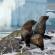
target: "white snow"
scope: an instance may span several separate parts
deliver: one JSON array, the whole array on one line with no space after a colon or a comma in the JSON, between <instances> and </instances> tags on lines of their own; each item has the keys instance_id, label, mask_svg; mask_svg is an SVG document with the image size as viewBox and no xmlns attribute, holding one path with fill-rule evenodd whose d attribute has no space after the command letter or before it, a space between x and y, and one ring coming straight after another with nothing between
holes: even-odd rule
<instances>
[{"instance_id":1,"label":"white snow","mask_svg":"<svg viewBox=\"0 0 55 55\"><path fill-rule=\"evenodd\" d=\"M18 39L21 39L21 35L17 37L14 38Z\"/></svg>"},{"instance_id":2,"label":"white snow","mask_svg":"<svg viewBox=\"0 0 55 55\"><path fill-rule=\"evenodd\" d=\"M55 33L50 32L46 32L45 35L51 36L55 37Z\"/></svg>"},{"instance_id":3,"label":"white snow","mask_svg":"<svg viewBox=\"0 0 55 55\"><path fill-rule=\"evenodd\" d=\"M18 53L16 52L11 52L13 53L2 54L5 55L16 55Z\"/></svg>"}]
</instances>

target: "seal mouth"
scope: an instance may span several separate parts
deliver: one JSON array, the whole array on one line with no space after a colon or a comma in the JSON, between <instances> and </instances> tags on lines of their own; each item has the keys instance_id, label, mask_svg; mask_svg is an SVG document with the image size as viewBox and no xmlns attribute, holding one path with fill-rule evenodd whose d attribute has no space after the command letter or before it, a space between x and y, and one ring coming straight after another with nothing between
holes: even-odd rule
<instances>
[{"instance_id":1,"label":"seal mouth","mask_svg":"<svg viewBox=\"0 0 55 55\"><path fill-rule=\"evenodd\" d=\"M50 16L45 16L43 17L47 20L49 17Z\"/></svg>"}]
</instances>

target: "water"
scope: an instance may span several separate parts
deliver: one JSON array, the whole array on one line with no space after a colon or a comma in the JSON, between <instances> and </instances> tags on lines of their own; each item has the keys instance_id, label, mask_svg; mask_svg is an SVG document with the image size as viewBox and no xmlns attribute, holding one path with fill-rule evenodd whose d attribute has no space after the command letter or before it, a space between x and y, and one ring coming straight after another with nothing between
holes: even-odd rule
<instances>
[{"instance_id":1,"label":"water","mask_svg":"<svg viewBox=\"0 0 55 55\"><path fill-rule=\"evenodd\" d=\"M46 28L47 33L49 31L54 31L55 33L55 26L53 25L47 25Z\"/></svg>"},{"instance_id":2,"label":"water","mask_svg":"<svg viewBox=\"0 0 55 55\"><path fill-rule=\"evenodd\" d=\"M5 37L11 33L12 32L0 32L0 39Z\"/></svg>"}]
</instances>

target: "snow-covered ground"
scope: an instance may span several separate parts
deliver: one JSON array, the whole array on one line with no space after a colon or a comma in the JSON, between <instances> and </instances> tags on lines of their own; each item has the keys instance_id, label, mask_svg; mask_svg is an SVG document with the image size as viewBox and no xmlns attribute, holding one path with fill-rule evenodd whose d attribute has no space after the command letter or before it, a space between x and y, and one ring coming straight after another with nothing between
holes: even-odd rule
<instances>
[{"instance_id":1,"label":"snow-covered ground","mask_svg":"<svg viewBox=\"0 0 55 55\"><path fill-rule=\"evenodd\" d=\"M54 33L50 32L46 32L45 34L49 36L51 36L55 37L55 31Z\"/></svg>"}]
</instances>

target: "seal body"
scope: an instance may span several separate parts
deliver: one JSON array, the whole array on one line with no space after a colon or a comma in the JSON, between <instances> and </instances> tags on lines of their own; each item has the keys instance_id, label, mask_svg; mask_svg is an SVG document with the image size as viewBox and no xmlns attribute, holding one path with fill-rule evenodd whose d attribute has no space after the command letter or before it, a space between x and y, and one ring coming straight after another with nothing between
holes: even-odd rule
<instances>
[{"instance_id":1,"label":"seal body","mask_svg":"<svg viewBox=\"0 0 55 55\"><path fill-rule=\"evenodd\" d=\"M44 40L43 42L44 35L46 28L46 22L48 18L48 16L42 16L39 18L39 22L35 25L34 32L34 33L31 38L31 42L37 46L42 50L44 50Z\"/></svg>"},{"instance_id":2,"label":"seal body","mask_svg":"<svg viewBox=\"0 0 55 55\"><path fill-rule=\"evenodd\" d=\"M22 40L24 40L26 44L26 46L29 46L30 48L30 39L32 35L32 28L34 24L35 26L36 21L34 20L30 20L26 22L23 26L21 30L21 34Z\"/></svg>"}]
</instances>

